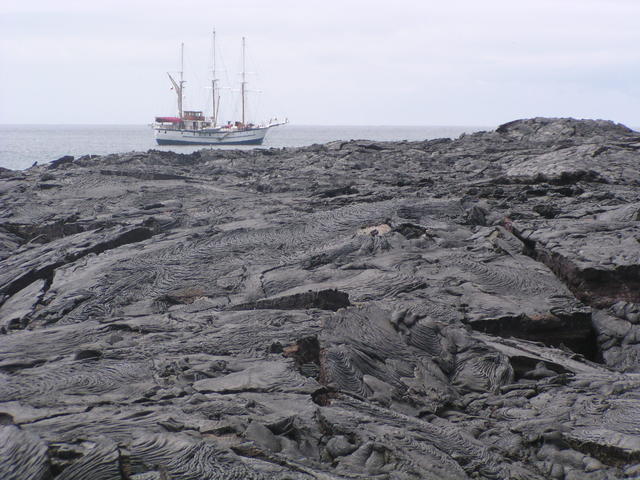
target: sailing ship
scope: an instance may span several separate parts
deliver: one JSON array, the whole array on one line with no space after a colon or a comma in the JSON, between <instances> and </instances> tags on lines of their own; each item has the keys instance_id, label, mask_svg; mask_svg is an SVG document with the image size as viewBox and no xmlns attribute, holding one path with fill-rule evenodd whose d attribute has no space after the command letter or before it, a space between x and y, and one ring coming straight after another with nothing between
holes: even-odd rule
<instances>
[{"instance_id":1,"label":"sailing ship","mask_svg":"<svg viewBox=\"0 0 640 480\"><path fill-rule=\"evenodd\" d=\"M181 67L178 81L168 73L169 78L177 95L178 117L156 117L153 126L157 143L161 145L197 144L208 145L261 145L270 128L288 123L287 119L280 121L275 118L259 124L250 123L246 119L246 95L247 91L246 70L246 40L242 37L242 69L240 90L241 94L241 120L220 125L218 119L220 100L218 81L216 77L215 29L213 35L213 63L211 87L212 91L212 115L208 119L202 111L183 110L184 70L184 44L181 44Z\"/></svg>"}]
</instances>

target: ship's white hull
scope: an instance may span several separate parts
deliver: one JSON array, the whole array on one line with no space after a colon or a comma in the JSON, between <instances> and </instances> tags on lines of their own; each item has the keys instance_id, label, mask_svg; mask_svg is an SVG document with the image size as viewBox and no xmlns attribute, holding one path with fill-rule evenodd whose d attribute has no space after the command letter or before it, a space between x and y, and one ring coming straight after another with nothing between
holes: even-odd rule
<instances>
[{"instance_id":1,"label":"ship's white hull","mask_svg":"<svg viewBox=\"0 0 640 480\"><path fill-rule=\"evenodd\" d=\"M250 144L257 145L262 144L268 130L272 125L268 126L243 130L233 130L229 131L221 130L209 130L164 129L161 127L155 126L155 137L158 144L163 145L193 144L206 145L237 145Z\"/></svg>"}]
</instances>

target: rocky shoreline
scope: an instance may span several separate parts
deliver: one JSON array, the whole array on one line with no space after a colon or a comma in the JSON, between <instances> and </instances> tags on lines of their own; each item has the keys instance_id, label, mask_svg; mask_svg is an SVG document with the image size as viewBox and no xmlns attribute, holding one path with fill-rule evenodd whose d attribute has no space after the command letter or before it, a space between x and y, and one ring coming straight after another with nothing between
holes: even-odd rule
<instances>
[{"instance_id":1,"label":"rocky shoreline","mask_svg":"<svg viewBox=\"0 0 640 480\"><path fill-rule=\"evenodd\" d=\"M421 142L348 141L293 149L240 151L203 150L187 156L161 151L63 159L22 171L0 170L0 474L3 479L409 479L607 479L640 477L640 134L613 122L538 118L502 124L496 131Z\"/></svg>"}]
</instances>

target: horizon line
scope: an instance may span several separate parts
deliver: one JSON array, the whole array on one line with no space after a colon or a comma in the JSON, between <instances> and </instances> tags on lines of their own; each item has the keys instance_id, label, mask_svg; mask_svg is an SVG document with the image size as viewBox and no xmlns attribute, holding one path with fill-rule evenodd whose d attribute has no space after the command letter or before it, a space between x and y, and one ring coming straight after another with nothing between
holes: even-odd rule
<instances>
[{"instance_id":1,"label":"horizon line","mask_svg":"<svg viewBox=\"0 0 640 480\"><path fill-rule=\"evenodd\" d=\"M403 127L489 127L495 124L407 124L331 124L327 123L307 124L303 124L289 123L288 126L319 127ZM153 123L6 123L0 122L0 126L151 126Z\"/></svg>"}]
</instances>

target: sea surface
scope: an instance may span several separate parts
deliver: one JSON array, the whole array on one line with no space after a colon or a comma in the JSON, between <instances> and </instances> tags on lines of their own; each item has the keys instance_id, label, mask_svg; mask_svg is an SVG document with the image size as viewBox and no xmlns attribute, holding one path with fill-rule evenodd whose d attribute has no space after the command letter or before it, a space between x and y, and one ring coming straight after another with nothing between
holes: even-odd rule
<instances>
[{"instance_id":1,"label":"sea surface","mask_svg":"<svg viewBox=\"0 0 640 480\"><path fill-rule=\"evenodd\" d=\"M362 139L382 141L393 141L402 140L417 141L443 137L456 138L463 133L469 133L482 130L490 130L495 127L466 126L305 126L292 124L271 129L262 146L156 146L151 127L147 125L0 125L0 167L18 170L29 168L36 162L41 165L66 155L71 155L77 157L88 154L98 155L155 149L187 153L206 148L226 149L235 148L243 149L281 147L296 147L339 140Z\"/></svg>"}]
</instances>

